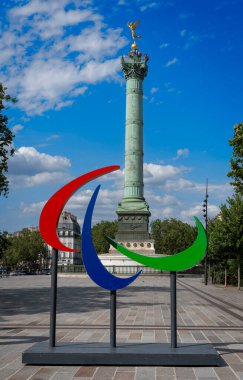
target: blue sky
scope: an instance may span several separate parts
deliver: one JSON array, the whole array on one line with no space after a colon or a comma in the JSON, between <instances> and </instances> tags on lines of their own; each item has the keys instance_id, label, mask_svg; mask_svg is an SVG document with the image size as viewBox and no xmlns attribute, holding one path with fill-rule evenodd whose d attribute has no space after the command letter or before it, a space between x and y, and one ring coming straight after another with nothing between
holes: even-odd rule
<instances>
[{"instance_id":1,"label":"blue sky","mask_svg":"<svg viewBox=\"0 0 243 380\"><path fill-rule=\"evenodd\" d=\"M176 217L193 224L193 214L202 218L201 207L205 192L205 179L209 179L209 213L211 217L217 214L219 205L233 193L227 175L231 153L228 141L233 135L233 124L242 121L243 98L242 65L243 52L242 27L243 2L239 0L214 1L174 0L155 1L139 0L88 1L70 0L2 1L0 25L0 80L7 86L10 93L18 98L18 104L8 109L9 126L16 134L14 142L16 154L9 162L10 193L7 199L1 198L0 229L11 232L25 227L38 225L41 208L53 193L70 180L86 172L103 166L116 164L121 165L121 171L87 185L69 200L66 209L77 215L80 223L94 186L101 182L102 187L93 222L103 219L116 219L115 211L123 193L124 147L125 123L125 83L120 66L120 56L128 53L132 42L127 22L141 19L136 33L144 37L138 41L140 51L149 55L149 72L144 81L144 170L145 196L152 214L151 219Z\"/></svg>"}]
</instances>

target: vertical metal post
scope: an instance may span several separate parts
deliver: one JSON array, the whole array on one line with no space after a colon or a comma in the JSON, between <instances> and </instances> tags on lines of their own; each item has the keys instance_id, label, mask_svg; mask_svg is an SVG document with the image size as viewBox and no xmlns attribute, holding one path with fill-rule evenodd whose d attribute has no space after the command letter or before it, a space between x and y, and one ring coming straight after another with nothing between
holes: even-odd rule
<instances>
[{"instance_id":1,"label":"vertical metal post","mask_svg":"<svg viewBox=\"0 0 243 380\"><path fill-rule=\"evenodd\" d=\"M207 263L208 255L208 196L209 198L208 191L208 177L206 180L206 194L203 206L204 207L203 211L204 211L205 224L205 228L207 239L207 244L205 257L204 262L204 266L205 270L204 275L204 284L207 285L208 283L208 261Z\"/></svg>"},{"instance_id":2,"label":"vertical metal post","mask_svg":"<svg viewBox=\"0 0 243 380\"><path fill-rule=\"evenodd\" d=\"M171 271L170 274L170 286L171 306L171 348L176 348L177 346L177 306L176 287L176 271Z\"/></svg>"},{"instance_id":3,"label":"vertical metal post","mask_svg":"<svg viewBox=\"0 0 243 380\"><path fill-rule=\"evenodd\" d=\"M50 320L50 329L49 346L51 347L55 347L56 345L56 313L57 293L57 270L58 250L54 248L52 249L51 270L51 299Z\"/></svg>"},{"instance_id":4,"label":"vertical metal post","mask_svg":"<svg viewBox=\"0 0 243 380\"><path fill-rule=\"evenodd\" d=\"M111 290L110 295L110 343L111 347L116 347L116 290Z\"/></svg>"}]
</instances>

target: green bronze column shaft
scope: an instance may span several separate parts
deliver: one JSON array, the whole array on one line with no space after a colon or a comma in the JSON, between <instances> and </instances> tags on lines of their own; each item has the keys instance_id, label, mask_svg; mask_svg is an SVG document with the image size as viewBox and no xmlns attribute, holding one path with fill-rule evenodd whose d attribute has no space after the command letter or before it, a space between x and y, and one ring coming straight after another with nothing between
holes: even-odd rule
<instances>
[{"instance_id":1,"label":"green bronze column shaft","mask_svg":"<svg viewBox=\"0 0 243 380\"><path fill-rule=\"evenodd\" d=\"M127 58L122 57L121 62L122 69L126 80L126 127L125 150L125 177L124 196L122 201L119 205L117 211L136 211L146 213L150 215L148 206L144 198L143 189L143 107L143 80L147 73L147 62L146 57L138 57L133 51Z\"/></svg>"},{"instance_id":2,"label":"green bronze column shaft","mask_svg":"<svg viewBox=\"0 0 243 380\"><path fill-rule=\"evenodd\" d=\"M124 198L143 198L143 121L142 98L143 94L142 87L142 80L138 78L131 78L126 80L126 128L125 151L125 179Z\"/></svg>"},{"instance_id":3,"label":"green bronze column shaft","mask_svg":"<svg viewBox=\"0 0 243 380\"><path fill-rule=\"evenodd\" d=\"M132 50L127 56L121 58L121 64L123 73L126 80L126 120L125 143L125 171L124 194L122 201L119 204L117 209L118 219L118 232L116 238L121 241L132 241L141 242L150 239L148 231L148 225L150 213L148 205L144 198L143 169L143 80L147 74L147 56L138 55L137 50Z\"/></svg>"}]
</instances>

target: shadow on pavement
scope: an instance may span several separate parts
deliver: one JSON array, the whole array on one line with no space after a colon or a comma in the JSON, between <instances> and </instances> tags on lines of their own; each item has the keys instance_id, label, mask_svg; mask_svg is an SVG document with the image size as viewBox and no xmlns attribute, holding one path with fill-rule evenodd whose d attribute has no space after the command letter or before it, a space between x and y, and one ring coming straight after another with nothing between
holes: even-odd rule
<instances>
[{"instance_id":1,"label":"shadow on pavement","mask_svg":"<svg viewBox=\"0 0 243 380\"><path fill-rule=\"evenodd\" d=\"M0 296L0 322L3 317L25 314L29 315L33 314L37 314L50 311L50 288L45 287L41 288L9 288L1 289ZM89 286L59 286L57 297L57 314L62 313L73 313L88 312L109 309L110 305L110 292L95 286ZM131 286L117 292L117 308L128 307L139 307L159 304L162 305L167 305L169 301L169 289L164 287L148 286ZM151 289L158 298L161 293L165 295L163 301L159 302L151 297ZM178 288L178 292L185 291Z\"/></svg>"}]
</instances>

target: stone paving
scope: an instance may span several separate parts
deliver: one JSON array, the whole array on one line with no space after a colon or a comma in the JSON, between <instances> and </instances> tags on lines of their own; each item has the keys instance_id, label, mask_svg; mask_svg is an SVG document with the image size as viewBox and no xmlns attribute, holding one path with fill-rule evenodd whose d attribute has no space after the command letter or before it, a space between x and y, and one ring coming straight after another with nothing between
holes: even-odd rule
<instances>
[{"instance_id":1,"label":"stone paving","mask_svg":"<svg viewBox=\"0 0 243 380\"><path fill-rule=\"evenodd\" d=\"M46 379L61 380L165 380L179 379L190 380L196 379L205 380L220 379L224 380L243 379L243 292L232 288L215 287L211 285L204 286L201 278L197 277L190 278L179 277L177 281L178 315L178 342L190 343L211 343L222 356L222 367L141 367L43 366L24 366L21 361L21 353L33 344L48 339L49 327L50 276L25 276L18 277L0 278L0 380L22 380L29 379L42 380ZM140 276L133 285L117 293L117 342L170 342L170 319L169 276ZM58 278L57 341L73 342L109 341L109 292L96 287L84 274L81 278Z\"/></svg>"}]
</instances>

